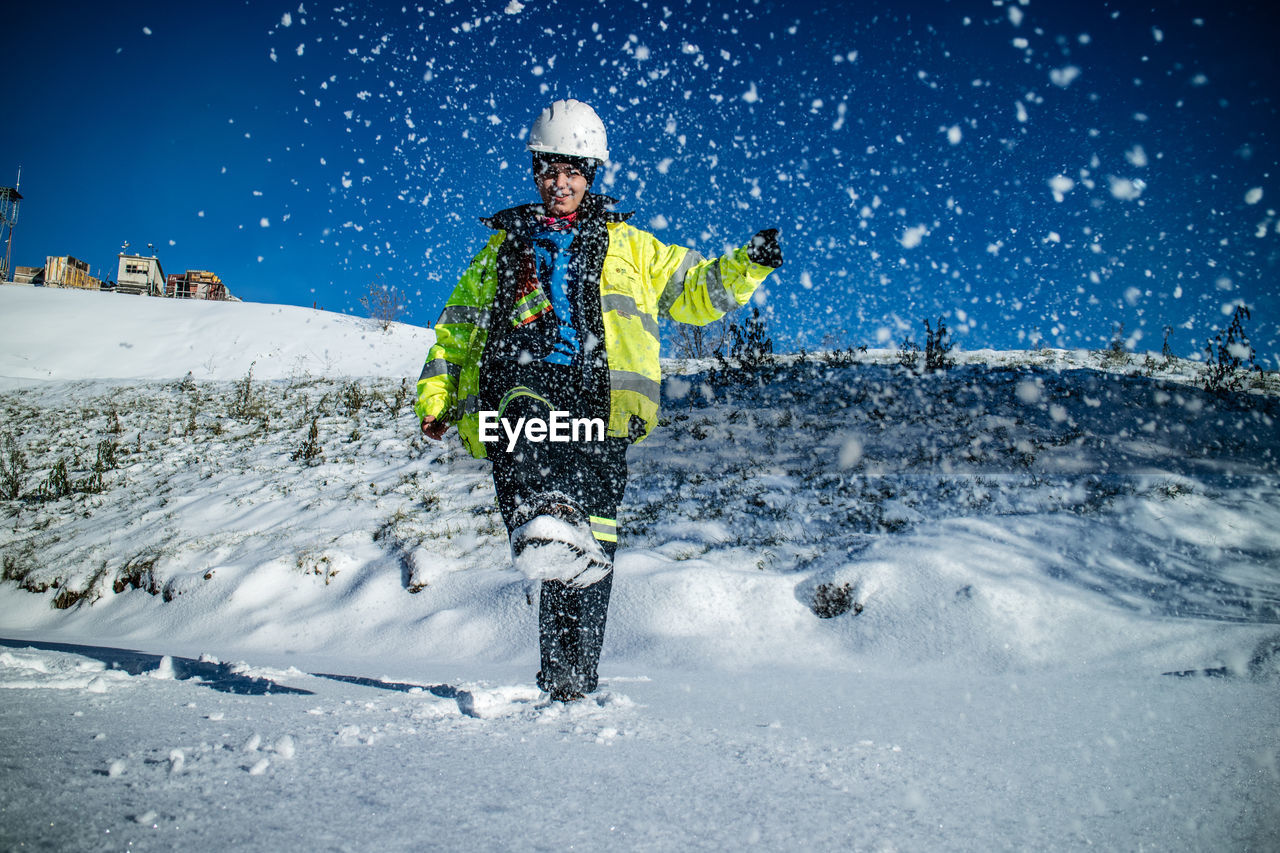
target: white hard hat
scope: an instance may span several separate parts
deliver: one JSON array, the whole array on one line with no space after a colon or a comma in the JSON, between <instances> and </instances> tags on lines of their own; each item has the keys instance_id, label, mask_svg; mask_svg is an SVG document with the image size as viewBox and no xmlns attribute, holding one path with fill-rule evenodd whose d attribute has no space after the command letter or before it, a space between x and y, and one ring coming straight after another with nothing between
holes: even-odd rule
<instances>
[{"instance_id":1,"label":"white hard hat","mask_svg":"<svg viewBox=\"0 0 1280 853\"><path fill-rule=\"evenodd\" d=\"M531 128L527 147L530 152L546 154L559 154L605 161L608 157L607 138L604 124L592 108L585 103L572 99L556 101L541 113Z\"/></svg>"}]
</instances>

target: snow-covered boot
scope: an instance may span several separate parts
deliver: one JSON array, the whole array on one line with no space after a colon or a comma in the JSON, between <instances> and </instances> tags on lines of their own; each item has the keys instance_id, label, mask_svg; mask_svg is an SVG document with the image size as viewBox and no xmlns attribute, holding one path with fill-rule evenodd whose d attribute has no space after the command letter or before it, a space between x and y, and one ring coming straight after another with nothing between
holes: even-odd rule
<instances>
[{"instance_id":1,"label":"snow-covered boot","mask_svg":"<svg viewBox=\"0 0 1280 853\"><path fill-rule=\"evenodd\" d=\"M511 535L512 556L515 567L530 580L559 580L575 588L584 588L594 584L609 574L612 569L612 562L592 534L588 517L575 503L565 499L555 498L534 503L530 512L523 513Z\"/></svg>"},{"instance_id":2,"label":"snow-covered boot","mask_svg":"<svg viewBox=\"0 0 1280 853\"><path fill-rule=\"evenodd\" d=\"M569 687L553 687L549 693L551 700L563 703L571 703L585 698L585 693Z\"/></svg>"}]
</instances>

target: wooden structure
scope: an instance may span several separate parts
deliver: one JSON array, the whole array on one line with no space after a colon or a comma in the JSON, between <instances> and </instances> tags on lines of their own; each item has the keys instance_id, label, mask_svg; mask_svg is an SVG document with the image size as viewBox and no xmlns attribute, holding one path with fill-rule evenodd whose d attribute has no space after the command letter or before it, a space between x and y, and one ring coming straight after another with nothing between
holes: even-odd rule
<instances>
[{"instance_id":1,"label":"wooden structure","mask_svg":"<svg viewBox=\"0 0 1280 853\"><path fill-rule=\"evenodd\" d=\"M43 279L45 286L97 290L102 286L98 278L90 274L88 263L70 256L47 256Z\"/></svg>"},{"instance_id":2,"label":"wooden structure","mask_svg":"<svg viewBox=\"0 0 1280 853\"><path fill-rule=\"evenodd\" d=\"M198 270L188 270L183 274L172 274L167 277L165 296L173 298L200 299L218 301L228 300L230 296L225 286L219 277L210 271Z\"/></svg>"}]
</instances>

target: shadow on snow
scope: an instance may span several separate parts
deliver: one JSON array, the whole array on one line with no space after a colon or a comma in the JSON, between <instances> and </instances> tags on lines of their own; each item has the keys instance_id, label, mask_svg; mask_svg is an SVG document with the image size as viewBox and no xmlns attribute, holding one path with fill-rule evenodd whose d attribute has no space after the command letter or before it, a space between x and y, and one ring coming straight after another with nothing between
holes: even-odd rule
<instances>
[{"instance_id":1,"label":"shadow on snow","mask_svg":"<svg viewBox=\"0 0 1280 853\"><path fill-rule=\"evenodd\" d=\"M200 661L170 655L175 680L197 679L202 685L221 692L243 695L280 695L284 694L313 695L312 691L282 685L265 678L255 677L234 672L231 664ZM34 648L39 650L74 654L101 661L110 669L122 671L132 676L158 671L164 656L130 650L75 644L35 641L22 641L0 638L0 645L12 648Z\"/></svg>"},{"instance_id":2,"label":"shadow on snow","mask_svg":"<svg viewBox=\"0 0 1280 853\"><path fill-rule=\"evenodd\" d=\"M170 656L174 680L184 681L194 679L201 685L221 692L240 695L314 695L313 691L284 685L263 677L251 676L235 672L232 664ZM155 672L160 669L164 656L125 649L77 644L27 640L16 640L0 637L0 647L27 649L72 654L100 661L110 669L136 676ZM374 678L326 673L309 673L310 677L323 678L364 687L408 693L422 692L457 702L461 713L467 716L480 717L473 692L444 684L427 685L379 680Z\"/></svg>"},{"instance_id":3,"label":"shadow on snow","mask_svg":"<svg viewBox=\"0 0 1280 853\"><path fill-rule=\"evenodd\" d=\"M380 689L408 693L426 692L438 697L456 701L469 695L467 692L448 685L426 685L398 682L393 682L360 676L353 676L325 673L311 673L316 677L325 678L351 684Z\"/></svg>"}]
</instances>

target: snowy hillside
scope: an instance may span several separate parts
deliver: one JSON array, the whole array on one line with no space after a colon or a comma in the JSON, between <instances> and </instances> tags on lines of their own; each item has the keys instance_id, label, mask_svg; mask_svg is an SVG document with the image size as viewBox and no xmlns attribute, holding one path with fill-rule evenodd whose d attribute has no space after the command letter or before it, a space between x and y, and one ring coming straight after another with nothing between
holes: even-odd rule
<instances>
[{"instance_id":1,"label":"snowy hillside","mask_svg":"<svg viewBox=\"0 0 1280 853\"><path fill-rule=\"evenodd\" d=\"M0 552L0 722L3 727L0 846L323 849L826 849L1276 849L1280 824L1280 397L1260 392L1220 397L1199 390L1186 363L1163 364L1154 378L1101 371L1095 354L971 354L947 372L918 376L879 352L838 361L795 358L754 376L716 377L702 364L670 364L663 429L634 450L599 694L567 707L537 694L535 610L523 581L511 568L485 465L466 456L453 434L441 445L419 438L408 400L430 333L275 305L209 305L0 287L0 447L8 489Z\"/></svg>"},{"instance_id":2,"label":"snowy hillside","mask_svg":"<svg viewBox=\"0 0 1280 853\"><path fill-rule=\"evenodd\" d=\"M106 293L0 285L0 384L15 379L64 380L93 379L159 380L191 373L194 380L232 380L244 377L251 368L258 379L312 376L415 376L433 339L429 330L398 324L384 333L374 321L292 306L160 299Z\"/></svg>"}]
</instances>

